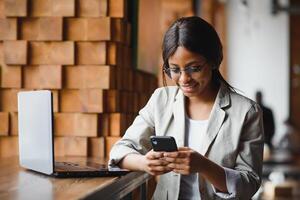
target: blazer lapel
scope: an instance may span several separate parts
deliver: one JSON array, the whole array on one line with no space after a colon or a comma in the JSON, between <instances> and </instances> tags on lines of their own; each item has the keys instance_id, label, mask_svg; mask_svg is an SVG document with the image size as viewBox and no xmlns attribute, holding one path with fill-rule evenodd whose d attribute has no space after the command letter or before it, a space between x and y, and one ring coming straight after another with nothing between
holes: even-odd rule
<instances>
[{"instance_id":1,"label":"blazer lapel","mask_svg":"<svg viewBox=\"0 0 300 200\"><path fill-rule=\"evenodd\" d=\"M181 90L179 88L174 100L173 109L174 121L176 129L175 128L176 133L176 137L177 141L176 140L178 147L180 147L184 146L185 122L185 99L183 94Z\"/></svg>"},{"instance_id":2,"label":"blazer lapel","mask_svg":"<svg viewBox=\"0 0 300 200\"><path fill-rule=\"evenodd\" d=\"M206 155L210 146L216 137L223 123L226 116L226 112L222 109L225 107L229 105L230 104L230 100L229 93L225 91L228 90L222 86L221 86L216 98L214 105L211 112L208 124L207 131L206 136L205 134L204 140L201 147L200 152L202 155Z\"/></svg>"}]
</instances>

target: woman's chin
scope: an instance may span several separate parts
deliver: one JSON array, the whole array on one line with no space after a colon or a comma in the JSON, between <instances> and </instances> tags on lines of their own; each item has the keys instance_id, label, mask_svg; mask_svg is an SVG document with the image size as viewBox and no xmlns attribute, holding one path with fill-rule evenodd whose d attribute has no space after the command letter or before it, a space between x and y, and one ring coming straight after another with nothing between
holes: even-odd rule
<instances>
[{"instance_id":1,"label":"woman's chin","mask_svg":"<svg viewBox=\"0 0 300 200\"><path fill-rule=\"evenodd\" d=\"M190 90L182 89L183 94L188 97L190 97L197 96L199 92L197 91L199 90L193 89L194 90L188 89Z\"/></svg>"},{"instance_id":2,"label":"woman's chin","mask_svg":"<svg viewBox=\"0 0 300 200\"><path fill-rule=\"evenodd\" d=\"M189 97L194 97L198 96L197 93L191 92L183 92L184 96L188 97L191 98Z\"/></svg>"}]
</instances>

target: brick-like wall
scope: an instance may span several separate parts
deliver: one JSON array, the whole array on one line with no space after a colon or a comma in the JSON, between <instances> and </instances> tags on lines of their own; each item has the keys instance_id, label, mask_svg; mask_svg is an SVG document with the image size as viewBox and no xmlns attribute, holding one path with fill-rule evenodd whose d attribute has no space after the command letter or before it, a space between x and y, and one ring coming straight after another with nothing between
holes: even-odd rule
<instances>
[{"instance_id":1,"label":"brick-like wall","mask_svg":"<svg viewBox=\"0 0 300 200\"><path fill-rule=\"evenodd\" d=\"M0 94L0 157L18 155L18 124L17 93L21 91L39 89L47 89L53 91L55 150L55 156L93 156L102 157L107 156L112 145L123 135L125 130L132 122L139 109L143 107L157 85L156 76L134 70L131 65L130 31L131 27L127 19L127 0L0 0L0 63L1 67Z\"/></svg>"}]
</instances>

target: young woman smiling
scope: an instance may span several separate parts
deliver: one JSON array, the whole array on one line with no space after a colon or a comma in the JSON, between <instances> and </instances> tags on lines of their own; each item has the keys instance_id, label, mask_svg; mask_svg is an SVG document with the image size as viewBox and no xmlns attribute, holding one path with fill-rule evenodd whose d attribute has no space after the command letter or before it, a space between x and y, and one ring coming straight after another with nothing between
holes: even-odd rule
<instances>
[{"instance_id":1,"label":"young woman smiling","mask_svg":"<svg viewBox=\"0 0 300 200\"><path fill-rule=\"evenodd\" d=\"M110 152L110 164L133 170L145 171L151 174L160 176L153 199L250 199L260 187L262 165L263 137L262 115L259 106L253 101L237 93L224 79L218 70L223 58L221 42L215 30L209 23L198 17L188 17L179 19L172 24L165 34L163 43L164 79L165 86L156 90L144 108L140 112L121 140L116 143ZM175 152L156 152L151 150L150 139L151 135L166 136L173 136L176 140L179 149ZM165 74L171 78L177 86L166 86Z\"/></svg>"}]
</instances>

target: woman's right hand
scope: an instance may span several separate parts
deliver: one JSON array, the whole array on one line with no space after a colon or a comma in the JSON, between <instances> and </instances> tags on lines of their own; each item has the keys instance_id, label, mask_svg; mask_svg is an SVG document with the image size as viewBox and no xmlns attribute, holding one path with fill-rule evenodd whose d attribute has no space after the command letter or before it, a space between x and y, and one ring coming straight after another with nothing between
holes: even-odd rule
<instances>
[{"instance_id":1,"label":"woman's right hand","mask_svg":"<svg viewBox=\"0 0 300 200\"><path fill-rule=\"evenodd\" d=\"M168 161L164 160L164 155L163 157L164 152L156 152L152 150L147 153L147 154L143 156L143 169L148 173L155 176L155 175L159 175L170 172L172 169L167 166L169 163Z\"/></svg>"}]
</instances>

